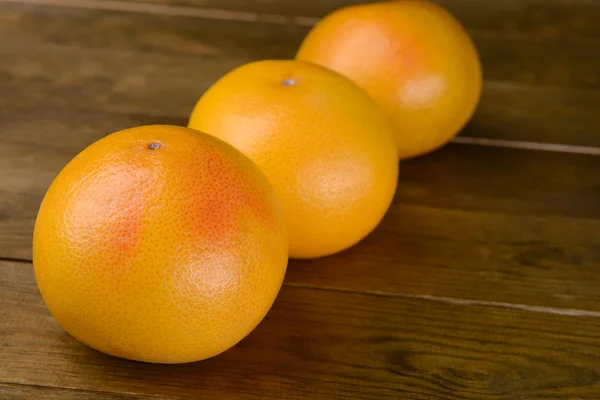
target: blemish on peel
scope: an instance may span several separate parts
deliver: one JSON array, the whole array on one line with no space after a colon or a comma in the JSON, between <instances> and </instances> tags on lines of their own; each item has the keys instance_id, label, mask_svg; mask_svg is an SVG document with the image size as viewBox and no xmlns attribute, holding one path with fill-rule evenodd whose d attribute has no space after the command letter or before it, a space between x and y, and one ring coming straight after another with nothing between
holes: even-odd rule
<instances>
[{"instance_id":1,"label":"blemish on peel","mask_svg":"<svg viewBox=\"0 0 600 400\"><path fill-rule=\"evenodd\" d=\"M156 142L149 144L148 149L153 150L159 149L161 146L161 144Z\"/></svg>"},{"instance_id":2,"label":"blemish on peel","mask_svg":"<svg viewBox=\"0 0 600 400\"><path fill-rule=\"evenodd\" d=\"M292 78L289 78L285 80L281 83L285 86L293 86L297 84L296 80Z\"/></svg>"}]
</instances>

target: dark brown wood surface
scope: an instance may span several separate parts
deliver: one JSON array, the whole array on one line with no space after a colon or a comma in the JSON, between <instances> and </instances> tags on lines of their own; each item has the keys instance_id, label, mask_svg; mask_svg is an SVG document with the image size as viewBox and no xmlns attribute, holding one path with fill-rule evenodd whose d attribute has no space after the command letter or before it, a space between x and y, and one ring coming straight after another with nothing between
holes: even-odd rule
<instances>
[{"instance_id":1,"label":"dark brown wood surface","mask_svg":"<svg viewBox=\"0 0 600 400\"><path fill-rule=\"evenodd\" d=\"M230 70L251 60L293 57L308 28L300 26L199 18L65 7L49 7L0 2L0 104L3 108L24 106L43 107L50 104L69 108L116 111L120 113L145 113L161 116L186 118L199 97L217 79ZM520 38L509 33L483 34L473 36L480 49L486 80L482 99L474 119L463 132L465 136L591 146L600 146L600 121L588 117L600 107L600 42L575 38Z\"/></svg>"},{"instance_id":2,"label":"dark brown wood surface","mask_svg":"<svg viewBox=\"0 0 600 400\"><path fill-rule=\"evenodd\" d=\"M518 35L528 35L542 37L572 36L589 37L600 37L600 28L596 22L600 19L600 5L594 0L510 0L494 1L490 0L432 0L454 14L462 24L472 31L507 32ZM371 3L377 0L174 0L132 0L132 2L150 5L171 5L189 7L199 10L206 9L217 9L234 11L230 16L235 17L236 13L257 13L264 19L274 15L283 15L298 19L298 16L319 18L343 6ZM313 19L299 19L299 23L311 23ZM146 9L152 10L152 6Z\"/></svg>"},{"instance_id":3,"label":"dark brown wood surface","mask_svg":"<svg viewBox=\"0 0 600 400\"><path fill-rule=\"evenodd\" d=\"M60 400L104 400L108 399L115 400L132 400L157 399L153 396L128 395L127 394L75 389L55 388L46 386L32 385L0 383L0 399L21 400L37 399Z\"/></svg>"},{"instance_id":4,"label":"dark brown wood surface","mask_svg":"<svg viewBox=\"0 0 600 400\"><path fill-rule=\"evenodd\" d=\"M499 301L600 310L600 277L596 273L600 268L600 251L596 234L600 231L600 178L595 178L594 171L600 170L600 157L596 156L554 152L543 152L452 144L430 156L401 163L401 178L395 200L385 219L375 232L353 249L329 258L300 263L288 273L295 283L318 286L395 293L426 294L491 301ZM31 236L38 207L48 186L61 168L83 148L107 133L131 126L156 123L185 124L185 120L166 120L151 116L45 108L41 110L19 110L0 118L0 132L8 132L0 149L0 177L5 195L0 197L0 257L31 260ZM465 231L457 232L456 226L466 227ZM572 262L578 263L577 271L572 269Z\"/></svg>"},{"instance_id":5,"label":"dark brown wood surface","mask_svg":"<svg viewBox=\"0 0 600 400\"><path fill-rule=\"evenodd\" d=\"M4 262L0 298L4 306L0 334L4 346L0 347L4 380L22 384L118 393L136 393L164 398L280 399L507 399L568 398L595 399L600 391L600 321L597 316L570 316L473 305L469 306L443 301L303 288L286 285L265 320L234 349L204 362L172 366L137 363L103 355L77 342L58 327L43 305L37 291L30 266Z\"/></svg>"},{"instance_id":6,"label":"dark brown wood surface","mask_svg":"<svg viewBox=\"0 0 600 400\"><path fill-rule=\"evenodd\" d=\"M553 0L441 0L468 28L481 51L486 78L482 103L473 121L464 130L460 142L493 139L504 148L453 143L430 155L403 163L397 195L383 223L363 242L343 253L317 260L291 262L281 294L262 324L237 346L222 355L200 363L168 366L129 362L100 354L75 341L54 322L38 294L31 265L31 236L36 213L46 189L61 168L85 146L113 131L143 124L184 124L196 100L214 81L232 68L255 59L291 57L310 25L330 9L357 1L202 0L76 1L0 1L0 399L285 399L599 399L600 287L600 74L599 2L588 0L563 1ZM538 141L546 151L525 150L533 143Z\"/></svg>"}]
</instances>

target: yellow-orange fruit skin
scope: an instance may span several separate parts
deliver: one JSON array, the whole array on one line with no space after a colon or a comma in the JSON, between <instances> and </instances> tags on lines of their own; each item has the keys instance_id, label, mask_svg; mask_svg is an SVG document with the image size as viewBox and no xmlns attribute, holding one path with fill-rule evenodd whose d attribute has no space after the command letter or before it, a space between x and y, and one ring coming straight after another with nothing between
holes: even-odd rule
<instances>
[{"instance_id":1,"label":"yellow-orange fruit skin","mask_svg":"<svg viewBox=\"0 0 600 400\"><path fill-rule=\"evenodd\" d=\"M133 360L160 363L180 363L202 360L216 355L235 345L258 325L275 301L286 270L288 253L287 233L280 203L269 181L254 163L228 144L209 135L182 127L156 125L132 128L109 135L86 148L61 171L46 193L36 219L33 244L33 261L37 283L48 309L61 326L78 340L104 353Z\"/></svg>"},{"instance_id":2,"label":"yellow-orange fruit skin","mask_svg":"<svg viewBox=\"0 0 600 400\"><path fill-rule=\"evenodd\" d=\"M478 53L470 37L457 19L442 7L431 2L422 0L406 0L367 4L341 8L326 16L308 33L296 55L297 59L318 64L341 73L359 84L382 108L394 123L400 159L409 158L425 154L437 149L455 137L471 118L479 103L482 87L482 72Z\"/></svg>"},{"instance_id":3,"label":"yellow-orange fruit skin","mask_svg":"<svg viewBox=\"0 0 600 400\"><path fill-rule=\"evenodd\" d=\"M357 244L377 226L385 214L394 196L398 177L398 156L391 125L377 104L354 83L337 73L316 65L293 60L265 60L247 64L233 70L216 82L200 99L193 110L188 126L214 135L228 142L255 161L269 178L280 197L288 225L290 244L290 256L294 258L313 258L331 255Z\"/></svg>"}]
</instances>

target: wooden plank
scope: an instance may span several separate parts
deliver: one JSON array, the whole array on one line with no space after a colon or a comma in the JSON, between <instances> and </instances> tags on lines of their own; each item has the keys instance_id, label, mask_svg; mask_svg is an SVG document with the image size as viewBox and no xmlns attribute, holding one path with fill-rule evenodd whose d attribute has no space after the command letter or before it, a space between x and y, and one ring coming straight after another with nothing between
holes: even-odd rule
<instances>
[{"instance_id":1,"label":"wooden plank","mask_svg":"<svg viewBox=\"0 0 600 400\"><path fill-rule=\"evenodd\" d=\"M240 344L216 357L202 362L168 366L131 362L100 354L77 342L61 329L49 315L38 294L30 266L2 262L0 280L0 339L4 345L0 347L0 381L14 383L96 391L148 395L167 398L258 399L407 399L519 399L524 398L595 399L600 390L600 320L595 317L578 317L489 307L456 305L444 302L291 287L284 287L266 319Z\"/></svg>"},{"instance_id":2,"label":"wooden plank","mask_svg":"<svg viewBox=\"0 0 600 400\"><path fill-rule=\"evenodd\" d=\"M157 397L149 396L145 396L121 394L104 392L96 392L85 390L74 390L57 388L34 385L25 385L0 383L0 399L5 400L35 400L39 399L50 400L58 399L63 400L132 400L155 399Z\"/></svg>"},{"instance_id":3,"label":"wooden plank","mask_svg":"<svg viewBox=\"0 0 600 400\"><path fill-rule=\"evenodd\" d=\"M474 36L473 38L481 59L483 67L483 75L485 80L541 85L549 85L563 87L576 87L584 89L600 89L600 40L587 42L580 42L567 39L516 39L512 37Z\"/></svg>"},{"instance_id":4,"label":"wooden plank","mask_svg":"<svg viewBox=\"0 0 600 400\"><path fill-rule=\"evenodd\" d=\"M544 37L570 36L587 37L600 37L600 29L596 23L600 18L600 6L593 0L504 0L500 1L470 0L432 0L446 8L454 15L469 29L473 31L498 32ZM366 0L277 0L128 0L128 2L141 3L152 5L169 5L213 9L218 9L265 14L313 17L321 17L334 10L344 6L374 2Z\"/></svg>"},{"instance_id":5,"label":"wooden plank","mask_svg":"<svg viewBox=\"0 0 600 400\"><path fill-rule=\"evenodd\" d=\"M134 55L125 53L116 55L80 52L53 55L41 54L6 57L0 56L0 105L5 111L9 108L44 107L48 104L73 110L102 110L127 114L133 113L162 116L166 119L177 118L184 123L197 100L214 81L231 69L243 63L242 59L215 58L192 60L183 60L150 55ZM481 102L473 119L460 135L464 136L589 146L600 146L600 119L594 116L600 104L600 92L594 91L550 88L486 82Z\"/></svg>"},{"instance_id":6,"label":"wooden plank","mask_svg":"<svg viewBox=\"0 0 600 400\"><path fill-rule=\"evenodd\" d=\"M439 296L466 299L484 303L495 302L553 307L565 307L573 309L600 310L597 272L600 265L600 250L597 243L600 227L599 221L556 219L558 218L496 215L484 212L465 212L395 204L377 230L357 246L327 259L291 262L288 274L289 281L309 287L414 296Z\"/></svg>"},{"instance_id":7,"label":"wooden plank","mask_svg":"<svg viewBox=\"0 0 600 400\"><path fill-rule=\"evenodd\" d=\"M186 118L196 101L209 86L225 73L243 63L262 58L284 58L292 54L291 43L298 43L301 36L297 29L263 24L205 21L195 19L159 17L66 8L38 7L0 3L0 63L0 107L43 107L48 104L72 109L97 110ZM488 138L600 146L600 137L594 133L600 130L600 119L593 117L600 104L600 93L596 91L540 87L532 84L551 82L573 85L572 76L582 85L595 82L599 69L593 71L593 59L599 52L590 52L581 62L569 62L577 57L568 53L569 44L556 45L565 51L552 62L546 62L544 52L537 50L534 42L526 42L522 56L512 57L509 53L514 46L504 40L489 39L491 44L482 47L492 49L489 64L494 66L488 74L510 75L511 65L520 65L511 72L518 81L533 83L526 85L486 81L480 106L472 122L464 131L464 135ZM559 65L572 65L577 74L564 74ZM527 68L527 55L536 60L531 68ZM260 29L247 34L252 25ZM580 49L576 49L575 54L586 53Z\"/></svg>"},{"instance_id":8,"label":"wooden plank","mask_svg":"<svg viewBox=\"0 0 600 400\"><path fill-rule=\"evenodd\" d=\"M103 107L123 107L126 103L131 108L184 116L208 87L231 69L262 57L255 55L244 55L239 52L212 49L217 53L201 55L168 55L157 53L139 53L134 50L119 51L82 49L77 47L60 45L22 44L17 42L0 46L0 73L1 101L13 104L42 102L48 98L60 101L67 106L80 106L95 107L100 100L106 103ZM496 45L497 50L483 55L490 58L486 63L493 66L486 74L494 79L486 80L479 110L485 113L497 106L507 107L498 117L519 117L522 124L527 122L528 112L521 112L523 105L542 115L557 111L557 118L567 114L570 122L554 129L549 137L566 138L573 137L571 129L581 129L581 122L576 118L591 120L585 116L598 107L600 95L598 91L598 60L590 60L597 55L590 53L588 60L577 59L569 64L568 59L575 54L570 50L558 56L550 63L535 43L527 44L531 51L514 58L504 50L511 45L498 40L483 47L489 49ZM284 47L277 47L269 58L286 58ZM493 122L502 129L503 122L498 118ZM545 87L545 83L554 83L555 87ZM583 135L582 141L591 141ZM598 123L597 117L590 123ZM19 48L27 45L25 51Z\"/></svg>"},{"instance_id":9,"label":"wooden plank","mask_svg":"<svg viewBox=\"0 0 600 400\"><path fill-rule=\"evenodd\" d=\"M593 219L600 217L599 192L600 179L593 173L599 168L600 158L595 156L553 152L545 152L451 144L427 156L401 163L401 176L396 203L496 213ZM9 179L9 172L38 174L45 173L52 177L76 154L94 141L111 132L139 125L160 123L182 125L185 119L129 114L75 111L49 108L40 110L34 108L0 111L0 128L3 144L0 148L4 181L10 183L28 179ZM4 187L8 193L17 193L17 185ZM43 187L50 183L47 176L39 178Z\"/></svg>"},{"instance_id":10,"label":"wooden plank","mask_svg":"<svg viewBox=\"0 0 600 400\"><path fill-rule=\"evenodd\" d=\"M499 139L600 147L600 138L597 133L600 129L600 120L597 113L600 102L600 92L596 91L527 86L493 82L485 82L482 98L474 117L460 134L466 136Z\"/></svg>"},{"instance_id":11,"label":"wooden plank","mask_svg":"<svg viewBox=\"0 0 600 400\"><path fill-rule=\"evenodd\" d=\"M108 49L114 52L125 51L140 54L151 52L173 56L180 55L210 57L223 56L260 58L293 55L308 29L304 27L230 20L139 13L135 12L102 10L75 7L0 2L1 53L30 53L42 50L49 51L55 46L70 46L80 49ZM55 47L55 51L59 51L64 47Z\"/></svg>"},{"instance_id":12,"label":"wooden plank","mask_svg":"<svg viewBox=\"0 0 600 400\"><path fill-rule=\"evenodd\" d=\"M600 157L584 155L496 148L452 144L429 156L402 163L399 188L393 205L379 228L358 246L335 256L303 263L293 263L288 275L292 283L350 290L416 295L433 295L493 301L600 310L599 278L600 254L597 239L600 234L600 180L595 173L600 167ZM3 144L0 148L0 180L3 184L0 200L0 257L31 259L31 236L37 210L45 191L58 171L84 147L108 133L131 126L158 123L180 124L186 122L142 115L128 115L48 109L23 109L0 114L0 130Z\"/></svg>"},{"instance_id":13,"label":"wooden plank","mask_svg":"<svg viewBox=\"0 0 600 400\"><path fill-rule=\"evenodd\" d=\"M14 66L32 60L11 60L15 55L65 52L69 46L86 49L126 50L132 53L130 66L136 66L135 59L140 52L203 58L227 57L240 63L263 58L292 58L309 28L296 26L215 20L122 12L61 7L33 6L0 2L0 28L3 34L0 38L1 54L7 58L9 72L3 74L14 74ZM474 39L483 63L484 77L488 80L587 88L600 88L600 41L584 41L567 38L523 38L512 35L498 35L478 34L474 32ZM65 59L63 66L69 65Z\"/></svg>"},{"instance_id":14,"label":"wooden plank","mask_svg":"<svg viewBox=\"0 0 600 400\"><path fill-rule=\"evenodd\" d=\"M62 44L88 49L128 50L137 53L150 51L171 55L203 57L227 56L240 62L263 58L286 58L293 57L308 28L266 24L179 17L93 10L62 7L50 7L0 3L0 9L5 14L0 20L4 33L2 39L3 53L43 51L47 52L50 45ZM525 39L512 36L484 35L474 34L474 40L481 54L485 79L561 86L600 87L599 67L600 63L600 41L578 41L567 38L535 39ZM42 43L46 45L43 50L39 48Z\"/></svg>"}]
</instances>

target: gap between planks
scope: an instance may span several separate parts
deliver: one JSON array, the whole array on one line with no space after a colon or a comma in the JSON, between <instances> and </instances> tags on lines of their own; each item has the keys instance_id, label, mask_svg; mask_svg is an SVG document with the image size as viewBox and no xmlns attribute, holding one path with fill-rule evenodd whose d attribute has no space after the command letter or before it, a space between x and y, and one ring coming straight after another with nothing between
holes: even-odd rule
<instances>
[{"instance_id":1,"label":"gap between planks","mask_svg":"<svg viewBox=\"0 0 600 400\"><path fill-rule=\"evenodd\" d=\"M600 148L596 147L572 145L548 143L531 142L523 141L516 141L497 139L480 138L464 136L457 136L452 141L452 143L460 144L507 148L542 151L557 152L591 155L600 155Z\"/></svg>"},{"instance_id":2,"label":"gap between planks","mask_svg":"<svg viewBox=\"0 0 600 400\"><path fill-rule=\"evenodd\" d=\"M318 290L363 295L418 300L454 305L464 306L497 308L509 310L514 310L546 314L576 317L600 318L600 311L592 311L588 310L540 306L516 303L511 303L481 300L463 299L450 297L429 295L417 295L398 293L392 293L370 290L353 290L344 288L328 287L284 282L283 286L285 287ZM0 261L28 264L32 264L31 260L4 257L0 257Z\"/></svg>"},{"instance_id":3,"label":"gap between planks","mask_svg":"<svg viewBox=\"0 0 600 400\"><path fill-rule=\"evenodd\" d=\"M5 257L0 257L0 262L22 263L28 264L32 264L32 260L25 259L21 258Z\"/></svg>"},{"instance_id":4,"label":"gap between planks","mask_svg":"<svg viewBox=\"0 0 600 400\"><path fill-rule=\"evenodd\" d=\"M509 310L514 310L546 314L576 317L600 318L600 312L587 310L577 309L561 308L502 302L479 300L463 299L441 296L404 294L400 293L390 293L370 290L358 291L344 288L326 287L302 284L287 283L283 285L289 287L328 291L375 296L427 301L452 305L479 307L497 308Z\"/></svg>"}]
</instances>

